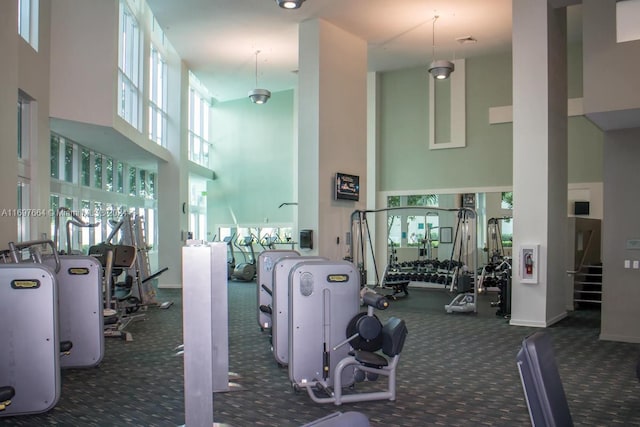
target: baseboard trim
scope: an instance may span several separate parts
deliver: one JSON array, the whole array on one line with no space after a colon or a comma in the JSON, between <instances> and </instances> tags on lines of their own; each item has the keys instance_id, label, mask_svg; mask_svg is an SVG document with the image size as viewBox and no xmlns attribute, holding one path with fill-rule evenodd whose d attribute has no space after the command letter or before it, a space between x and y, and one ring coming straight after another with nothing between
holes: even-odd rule
<instances>
[{"instance_id":1,"label":"baseboard trim","mask_svg":"<svg viewBox=\"0 0 640 427\"><path fill-rule=\"evenodd\" d=\"M640 343L640 337L636 336L631 336L619 335L602 333L598 336L600 340L613 341L619 342L636 343Z\"/></svg>"},{"instance_id":2,"label":"baseboard trim","mask_svg":"<svg viewBox=\"0 0 640 427\"><path fill-rule=\"evenodd\" d=\"M521 319L512 318L509 324L513 326L520 326L533 327L544 328L552 325L563 319L568 316L568 312L562 312L553 318L546 321L540 321Z\"/></svg>"}]
</instances>

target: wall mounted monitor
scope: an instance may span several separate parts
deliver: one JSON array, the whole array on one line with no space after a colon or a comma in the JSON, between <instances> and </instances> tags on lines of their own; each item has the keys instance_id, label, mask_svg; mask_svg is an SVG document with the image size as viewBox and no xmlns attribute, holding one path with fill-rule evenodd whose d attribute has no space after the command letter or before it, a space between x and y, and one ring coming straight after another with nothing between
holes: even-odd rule
<instances>
[{"instance_id":1,"label":"wall mounted monitor","mask_svg":"<svg viewBox=\"0 0 640 427\"><path fill-rule=\"evenodd\" d=\"M355 175L348 174L337 172L335 178L335 200L346 200L359 201L359 176Z\"/></svg>"},{"instance_id":2,"label":"wall mounted monitor","mask_svg":"<svg viewBox=\"0 0 640 427\"><path fill-rule=\"evenodd\" d=\"M574 215L589 215L590 213L590 202L588 201L575 201L574 204Z\"/></svg>"}]
</instances>

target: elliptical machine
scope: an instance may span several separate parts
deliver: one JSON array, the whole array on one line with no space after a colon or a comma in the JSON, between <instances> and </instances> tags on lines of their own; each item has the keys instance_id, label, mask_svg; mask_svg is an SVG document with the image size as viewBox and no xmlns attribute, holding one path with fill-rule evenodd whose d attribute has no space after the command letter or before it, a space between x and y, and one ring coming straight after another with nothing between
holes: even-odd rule
<instances>
[{"instance_id":1,"label":"elliptical machine","mask_svg":"<svg viewBox=\"0 0 640 427\"><path fill-rule=\"evenodd\" d=\"M235 243L236 246L245 257L245 262L236 264L232 274L232 279L246 282L251 281L255 278L256 272L256 264L255 253L253 247L253 236L245 236L242 240L242 244ZM250 255L244 250L241 247L249 248Z\"/></svg>"},{"instance_id":2,"label":"elliptical machine","mask_svg":"<svg viewBox=\"0 0 640 427\"><path fill-rule=\"evenodd\" d=\"M227 244L227 280L231 279L236 266L236 261L234 253L233 244L233 240L235 236L235 232L233 235L224 237L223 242Z\"/></svg>"}]
</instances>

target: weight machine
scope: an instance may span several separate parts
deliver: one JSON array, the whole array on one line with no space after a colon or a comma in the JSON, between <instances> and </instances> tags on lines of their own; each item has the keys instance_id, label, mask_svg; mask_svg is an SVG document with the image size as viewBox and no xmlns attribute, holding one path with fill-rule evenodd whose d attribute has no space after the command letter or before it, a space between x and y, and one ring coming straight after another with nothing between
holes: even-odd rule
<instances>
[{"instance_id":1,"label":"weight machine","mask_svg":"<svg viewBox=\"0 0 640 427\"><path fill-rule=\"evenodd\" d=\"M3 262L8 263L21 264L33 263L50 267L56 277L59 332L61 347L68 349L60 363L61 368L76 368L93 367L99 364L104 354L104 340L102 334L103 318L102 303L101 268L97 260L91 256L73 255L59 255L52 240L35 240L16 243L10 241L8 250L3 251Z\"/></svg>"},{"instance_id":2,"label":"weight machine","mask_svg":"<svg viewBox=\"0 0 640 427\"><path fill-rule=\"evenodd\" d=\"M152 274L151 270L148 252L149 248L146 237L144 218L140 215L128 213L124 213L119 222L109 221L113 228L105 240L105 243L115 245L121 245L133 247L135 251L135 262L130 267L125 269L125 275L130 278L129 283L125 280L126 287L130 293L126 298L133 306L159 306L163 308L167 308L173 303L169 302L161 303L157 301L155 288L153 283L155 279L168 270L167 266L153 273Z\"/></svg>"},{"instance_id":3,"label":"weight machine","mask_svg":"<svg viewBox=\"0 0 640 427\"><path fill-rule=\"evenodd\" d=\"M487 233L488 237L487 242L487 250L489 261L488 263L499 264L505 256L504 247L503 247L501 226L500 222L504 220L511 220L511 217L502 217L498 218L490 218L487 223Z\"/></svg>"},{"instance_id":4,"label":"weight machine","mask_svg":"<svg viewBox=\"0 0 640 427\"><path fill-rule=\"evenodd\" d=\"M395 300L395 294L405 291L406 295L409 283L420 277L425 278L425 274L421 276L406 273L400 274L387 274L391 272L400 273L403 267L397 263L393 266L390 262L384 269L382 278L380 277L368 222L367 215L385 212L425 212L425 215L441 212L449 212L456 215L456 221L455 232L452 236L452 247L449 259L441 261L435 260L421 260L418 269L435 269L433 273L429 275L430 280L423 280L431 282L437 277L437 283L446 286L450 292L457 294L451 302L444 307L447 312L477 312L477 299L476 272L478 263L477 238L477 215L473 209L464 207L460 208L445 208L426 206L415 207L392 207L368 210L355 210L351 216L351 240L352 260L358 268L363 286L366 282L367 273L366 258L369 249L375 280L374 289L380 286L394 286L394 293L388 296ZM413 263L410 267L416 267Z\"/></svg>"}]
</instances>

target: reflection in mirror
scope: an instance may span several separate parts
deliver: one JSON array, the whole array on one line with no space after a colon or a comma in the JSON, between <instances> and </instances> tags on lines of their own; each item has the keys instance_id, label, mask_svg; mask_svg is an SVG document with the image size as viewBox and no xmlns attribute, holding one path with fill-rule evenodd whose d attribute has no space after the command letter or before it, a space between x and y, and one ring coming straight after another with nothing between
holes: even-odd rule
<instances>
[{"instance_id":1,"label":"reflection in mirror","mask_svg":"<svg viewBox=\"0 0 640 427\"><path fill-rule=\"evenodd\" d=\"M422 255L430 259L450 257L451 245L442 245L440 228L452 227L455 223L455 218L447 218L447 212L435 211L431 212L401 213L397 211L389 211L387 218L387 259L393 257L399 261L413 259ZM477 228L477 238L480 264L489 263L494 256L512 257L513 223L512 215L513 199L513 192L488 192L476 194L476 204L475 209L478 215ZM387 196L387 207L395 207L430 206L444 208L455 208L461 205L461 194L417 194L404 196ZM491 219L496 222L491 230Z\"/></svg>"}]
</instances>

